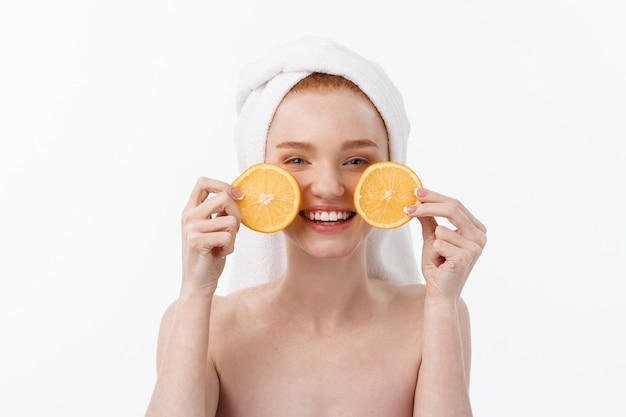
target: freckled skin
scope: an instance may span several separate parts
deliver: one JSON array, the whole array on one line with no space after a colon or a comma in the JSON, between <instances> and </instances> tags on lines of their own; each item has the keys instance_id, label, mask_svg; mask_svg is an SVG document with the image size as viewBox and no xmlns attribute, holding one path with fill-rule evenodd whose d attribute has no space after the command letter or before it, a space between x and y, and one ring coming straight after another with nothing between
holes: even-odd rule
<instances>
[{"instance_id":1,"label":"freckled skin","mask_svg":"<svg viewBox=\"0 0 626 417\"><path fill-rule=\"evenodd\" d=\"M279 283L273 283L241 292L229 297L214 299L210 352L220 376L220 399L217 416L300 416L341 415L378 416L384 415L413 416L413 402L421 351L420 321L424 292L423 286L401 287L373 279L366 287L370 298L359 302L348 318L332 325L316 324L302 317L283 302Z\"/></svg>"},{"instance_id":2,"label":"freckled skin","mask_svg":"<svg viewBox=\"0 0 626 417\"><path fill-rule=\"evenodd\" d=\"M214 301L210 351L220 376L220 398L217 415L231 416L334 415L411 416L420 356L420 307L423 303L423 287L401 287L368 278L364 268L364 242L371 229L358 216L349 220L351 227L338 233L322 234L310 229L307 219L298 218L286 231L290 268L281 280ZM346 90L300 94L288 95L277 111L268 136L266 161L280 164L291 172L300 184L302 195L302 207L341 207L353 210L352 191L360 174L367 164L347 164L355 156L367 158L367 163L387 159L387 140L385 128L375 108L361 96ZM367 138L375 144L371 147L341 150L345 142ZM301 293L310 289L318 293L319 298L307 300L310 309L302 310L294 306L303 301ZM314 146L307 149L280 148L280 144L294 139ZM344 291L349 303L339 298L334 302L328 293ZM301 159L297 165L289 162L294 156ZM359 273L342 274L347 267ZM339 259L346 264L339 267L334 263ZM328 277L345 282L333 284Z\"/></svg>"},{"instance_id":3,"label":"freckled skin","mask_svg":"<svg viewBox=\"0 0 626 417\"><path fill-rule=\"evenodd\" d=\"M284 232L287 251L286 272L274 281L223 297L214 295L227 255L233 251L241 217L234 200L237 195L227 183L209 179L200 179L183 214L183 277L180 296L164 314L159 339L157 381L147 416L324 416L465 417L472 416L468 392L470 361L469 317L460 292L486 241L484 227L458 201L422 188L418 193L421 204L408 211L419 220L423 229L422 270L427 284L400 286L368 276L364 248L371 228L356 215L342 222L316 222L299 215ZM353 212L352 191L361 173L371 163L388 159L387 136L382 120L368 99L346 88L327 90L309 90L287 95L277 111L268 134L266 160L287 168L298 181L302 194L301 210ZM458 228L455 232L437 224L435 217L445 217Z\"/></svg>"}]
</instances>

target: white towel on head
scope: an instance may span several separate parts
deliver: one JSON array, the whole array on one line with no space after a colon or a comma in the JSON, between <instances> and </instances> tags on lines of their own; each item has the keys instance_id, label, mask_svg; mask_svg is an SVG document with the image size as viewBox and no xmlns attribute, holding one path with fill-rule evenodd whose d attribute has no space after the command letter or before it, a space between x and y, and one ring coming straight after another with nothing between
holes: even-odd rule
<instances>
[{"instance_id":1,"label":"white towel on head","mask_svg":"<svg viewBox=\"0 0 626 417\"><path fill-rule=\"evenodd\" d=\"M265 159L266 136L273 116L282 99L296 83L312 73L317 72L339 75L355 83L372 101L383 118L389 137L390 160L405 163L409 128L409 123L400 93L379 65L326 38L308 36L277 48L242 69L237 96L237 110L239 115L235 131L235 140L240 171ZM232 260L229 290L233 291L267 282L281 276L285 269L286 261L284 237L282 233L264 234L254 232L242 225L238 236ZM419 272L411 237L410 223L400 228L389 230L374 229L368 238L367 247L368 273L370 277L407 284L419 282Z\"/></svg>"}]
</instances>

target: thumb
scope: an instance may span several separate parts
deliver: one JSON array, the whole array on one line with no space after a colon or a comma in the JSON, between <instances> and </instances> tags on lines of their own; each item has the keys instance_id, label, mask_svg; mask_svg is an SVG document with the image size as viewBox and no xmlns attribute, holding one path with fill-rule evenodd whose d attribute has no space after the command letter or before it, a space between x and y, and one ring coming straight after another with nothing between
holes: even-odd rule
<instances>
[{"instance_id":1,"label":"thumb","mask_svg":"<svg viewBox=\"0 0 626 417\"><path fill-rule=\"evenodd\" d=\"M420 220L422 230L422 234L424 241L430 241L435 240L435 231L438 224L434 217L418 217L419 222Z\"/></svg>"}]
</instances>

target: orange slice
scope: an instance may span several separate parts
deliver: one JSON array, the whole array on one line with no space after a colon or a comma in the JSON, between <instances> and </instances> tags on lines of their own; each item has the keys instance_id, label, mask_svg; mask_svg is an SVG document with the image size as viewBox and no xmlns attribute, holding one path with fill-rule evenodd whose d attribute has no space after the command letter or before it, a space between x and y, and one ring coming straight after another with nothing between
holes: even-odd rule
<instances>
[{"instance_id":1,"label":"orange slice","mask_svg":"<svg viewBox=\"0 0 626 417\"><path fill-rule=\"evenodd\" d=\"M423 187L421 181L417 174L404 164L388 161L373 164L365 169L356 185L353 197L356 211L368 224L381 229L392 229L406 224L411 218L403 212L405 207L419 203L414 193L415 189Z\"/></svg>"},{"instance_id":2,"label":"orange slice","mask_svg":"<svg viewBox=\"0 0 626 417\"><path fill-rule=\"evenodd\" d=\"M266 233L272 233L282 230L292 222L298 213L300 205L300 188L294 177L287 171L277 165L268 163L261 163L250 166L231 184L245 196L237 203L242 213L242 223L249 228L256 231Z\"/></svg>"}]
</instances>

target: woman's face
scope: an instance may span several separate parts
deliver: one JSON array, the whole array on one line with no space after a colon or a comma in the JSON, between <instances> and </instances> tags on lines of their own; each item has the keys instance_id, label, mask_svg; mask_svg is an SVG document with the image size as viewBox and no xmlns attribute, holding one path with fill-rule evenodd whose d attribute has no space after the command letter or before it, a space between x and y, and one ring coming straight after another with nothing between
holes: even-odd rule
<instances>
[{"instance_id":1,"label":"woman's face","mask_svg":"<svg viewBox=\"0 0 626 417\"><path fill-rule=\"evenodd\" d=\"M372 163L388 159L388 140L384 123L372 103L363 95L345 88L329 89L311 89L288 94L278 108L268 132L266 148L266 162L276 163L291 172L299 183L302 194L301 210L295 221L284 231L289 240L313 256L320 257L338 257L348 255L364 242L371 228L355 212L353 201L353 190L363 170Z\"/></svg>"}]
</instances>

